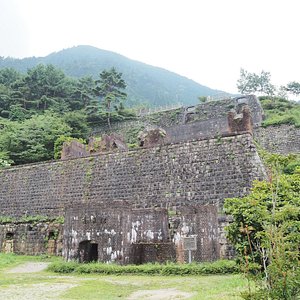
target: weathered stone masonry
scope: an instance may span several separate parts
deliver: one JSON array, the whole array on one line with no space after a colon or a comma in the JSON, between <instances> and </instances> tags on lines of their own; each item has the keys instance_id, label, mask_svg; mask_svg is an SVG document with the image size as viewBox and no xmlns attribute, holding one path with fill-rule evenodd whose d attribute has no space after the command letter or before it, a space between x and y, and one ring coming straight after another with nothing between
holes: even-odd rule
<instances>
[{"instance_id":1,"label":"weathered stone masonry","mask_svg":"<svg viewBox=\"0 0 300 300\"><path fill-rule=\"evenodd\" d=\"M64 235L59 231L54 241L50 239L56 248L51 250L48 243L40 242L51 238L51 227L41 224L31 232L26 224L13 226L3 225L0 231L0 245L3 251L11 245L10 239L18 239L13 245L13 251L34 254L53 251L58 254L61 250L66 258L81 258L80 250L84 252L83 256L104 261L116 261L121 263L172 260L183 261L187 254L182 248L182 240L184 236L196 235L198 248L192 253L195 260L211 260L227 255L226 246L222 241L217 215L221 212L223 200L228 197L239 197L248 192L253 180L264 178L264 170L249 133L238 135L186 142L126 152L102 154L83 158L15 167L1 171L0 200L1 216L18 218L39 215L51 217L65 216ZM102 224L103 214L107 215L110 221ZM140 238L132 241L133 229ZM36 236L35 242L29 242L28 236ZM129 217L128 222L120 222L125 215ZM159 239L155 237L159 229L161 234ZM24 236L21 245L19 239L19 235ZM95 223L91 222L92 216L96 216ZM119 203L118 207L113 208L113 203ZM118 235L109 236L112 231ZM99 225L96 231L95 224ZM147 218L154 220L149 222Z\"/></svg>"},{"instance_id":2,"label":"weathered stone masonry","mask_svg":"<svg viewBox=\"0 0 300 300\"><path fill-rule=\"evenodd\" d=\"M261 127L256 129L254 133L254 137L258 142L261 146L270 152L283 154L286 155L292 153L300 153L300 128L296 128L295 126L291 125L284 125L286 124L278 126L269 126L265 128Z\"/></svg>"},{"instance_id":3,"label":"weathered stone masonry","mask_svg":"<svg viewBox=\"0 0 300 300\"><path fill-rule=\"evenodd\" d=\"M107 206L111 201L118 200L128 201L129 205L134 208L168 207L213 203L218 205L227 197L238 197L244 195L249 189L254 179L261 179L263 175L263 168L250 134L244 134L236 136L174 144L145 149L139 149L134 151L104 154L65 161L60 161L16 167L1 171L0 199L1 215L19 217L26 215L38 215L55 216L64 215L64 208L77 203L100 202Z\"/></svg>"}]
</instances>

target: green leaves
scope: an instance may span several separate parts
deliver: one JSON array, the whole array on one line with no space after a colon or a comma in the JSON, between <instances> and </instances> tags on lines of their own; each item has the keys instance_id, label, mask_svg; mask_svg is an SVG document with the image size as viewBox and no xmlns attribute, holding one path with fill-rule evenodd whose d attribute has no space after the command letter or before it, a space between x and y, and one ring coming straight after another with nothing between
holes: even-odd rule
<instances>
[{"instance_id":1,"label":"green leaves","mask_svg":"<svg viewBox=\"0 0 300 300\"><path fill-rule=\"evenodd\" d=\"M295 81L291 82L289 82L286 87L284 87L286 91L295 95L299 95L300 93L300 83Z\"/></svg>"},{"instance_id":2,"label":"green leaves","mask_svg":"<svg viewBox=\"0 0 300 300\"><path fill-rule=\"evenodd\" d=\"M71 129L61 118L54 114L48 113L42 115L36 115L29 119L28 119L21 123L13 122L5 123L9 126L3 126L2 130L0 130L0 150L5 151L8 153L10 159L14 161L17 164L34 162L52 159L54 154L54 142L61 134L70 135Z\"/></svg>"},{"instance_id":3,"label":"green leaves","mask_svg":"<svg viewBox=\"0 0 300 300\"><path fill-rule=\"evenodd\" d=\"M100 79L96 80L95 95L100 97L100 102L103 109L106 114L107 118L108 125L110 128L110 121L112 112L116 111L117 113L123 107L122 102L126 99L127 95L124 91L126 87L126 83L122 78L122 73L118 73L114 67L109 70L105 70L100 73Z\"/></svg>"},{"instance_id":4,"label":"green leaves","mask_svg":"<svg viewBox=\"0 0 300 300\"><path fill-rule=\"evenodd\" d=\"M0 152L7 153L0 163L2 167L11 163L20 164L48 160L53 158L54 152L54 142L59 136L64 135L69 137L87 139L91 128L94 124L134 118L132 112L124 109L123 102L126 97L125 89L127 85L122 78L122 74L117 72L116 69L104 70L100 75L100 79L96 82L91 76L78 79L69 78L59 69L51 65L40 65L28 70L24 76L12 69L6 69L0 70L0 116L9 120L4 123L4 119L0 119Z\"/></svg>"},{"instance_id":5,"label":"green leaves","mask_svg":"<svg viewBox=\"0 0 300 300\"><path fill-rule=\"evenodd\" d=\"M228 238L234 245L242 268L246 273L250 279L254 279L258 284L259 290L252 294L251 291L243 296L244 299L294 299L300 292L299 284L300 276L299 266L300 222L300 173L298 173L296 167L294 174L283 174L282 172L287 166L297 160L295 156L284 157L279 155L268 155L264 154L265 159L271 167L273 176L270 177L270 181L255 182L250 194L242 198L236 198L226 199L224 206L225 212L233 217L233 221L227 228L227 234ZM258 268L254 273L250 269L252 263L260 265L261 271Z\"/></svg>"},{"instance_id":6,"label":"green leaves","mask_svg":"<svg viewBox=\"0 0 300 300\"><path fill-rule=\"evenodd\" d=\"M269 98L271 97L259 97L260 101L265 113L266 119L263 121L262 126L267 127L267 126L285 124L295 125L296 127L300 127L300 104L296 102L287 100L282 98L275 97Z\"/></svg>"},{"instance_id":7,"label":"green leaves","mask_svg":"<svg viewBox=\"0 0 300 300\"><path fill-rule=\"evenodd\" d=\"M270 79L271 75L269 72L261 71L260 75L258 75L254 73L250 73L247 71L241 68L240 73L240 78L237 82L237 86L238 90L241 94L253 94L257 93L269 95L273 95L275 91L275 86L270 83Z\"/></svg>"}]
</instances>

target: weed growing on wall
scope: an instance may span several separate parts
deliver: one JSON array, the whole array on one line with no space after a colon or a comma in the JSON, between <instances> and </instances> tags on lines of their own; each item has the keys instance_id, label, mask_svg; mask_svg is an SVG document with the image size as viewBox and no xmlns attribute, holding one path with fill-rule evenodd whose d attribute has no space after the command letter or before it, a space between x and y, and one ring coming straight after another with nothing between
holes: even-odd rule
<instances>
[{"instance_id":1,"label":"weed growing on wall","mask_svg":"<svg viewBox=\"0 0 300 300\"><path fill-rule=\"evenodd\" d=\"M35 224L45 222L52 222L58 224L64 224L64 217L62 216L55 217L51 217L39 215L35 215L31 216L32 215L28 216L24 216L19 218L15 218L8 216L0 216L0 224L20 223L24 223Z\"/></svg>"}]
</instances>

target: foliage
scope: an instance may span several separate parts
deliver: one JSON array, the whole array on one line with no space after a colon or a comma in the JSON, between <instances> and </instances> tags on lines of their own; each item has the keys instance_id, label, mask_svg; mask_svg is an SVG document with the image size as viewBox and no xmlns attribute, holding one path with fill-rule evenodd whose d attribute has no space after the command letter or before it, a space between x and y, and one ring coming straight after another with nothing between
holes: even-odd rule
<instances>
[{"instance_id":1,"label":"foliage","mask_svg":"<svg viewBox=\"0 0 300 300\"><path fill-rule=\"evenodd\" d=\"M66 124L71 128L71 136L76 138L87 139L89 134L91 130L88 125L87 121L87 117L84 111L82 110L79 110L75 111L71 111L64 114L63 119Z\"/></svg>"},{"instance_id":2,"label":"foliage","mask_svg":"<svg viewBox=\"0 0 300 300\"><path fill-rule=\"evenodd\" d=\"M229 261L223 260L210 263L188 264L181 264L169 263L161 265L159 264L127 265L122 266L114 264L108 264L94 263L82 264L74 262L62 262L54 263L49 266L48 270L59 273L83 273L88 274L93 273L110 275L113 274L137 274L160 275L195 275L218 274L230 274L238 272L238 268L234 261Z\"/></svg>"},{"instance_id":3,"label":"foliage","mask_svg":"<svg viewBox=\"0 0 300 300\"><path fill-rule=\"evenodd\" d=\"M0 224L4 224L13 223L17 220L15 218L8 216L0 216Z\"/></svg>"},{"instance_id":4,"label":"foliage","mask_svg":"<svg viewBox=\"0 0 300 300\"><path fill-rule=\"evenodd\" d=\"M204 103L207 102L208 98L207 96L199 96L198 99L200 103Z\"/></svg>"},{"instance_id":5,"label":"foliage","mask_svg":"<svg viewBox=\"0 0 300 300\"><path fill-rule=\"evenodd\" d=\"M275 86L271 84L270 79L271 76L270 73L262 70L260 74L258 75L254 73L250 73L242 68L241 67L240 73L240 77L238 80L237 85L238 91L242 94L254 94L256 93L269 95L273 95L275 91Z\"/></svg>"},{"instance_id":6,"label":"foliage","mask_svg":"<svg viewBox=\"0 0 300 300\"><path fill-rule=\"evenodd\" d=\"M10 159L14 161L17 164L34 162L52 159L54 155L54 143L57 138L62 135L70 135L71 128L60 118L56 115L51 113L47 113L43 115L34 115L33 117L22 122L10 122L0 129L1 136L0 141L0 150L8 153Z\"/></svg>"},{"instance_id":7,"label":"foliage","mask_svg":"<svg viewBox=\"0 0 300 300\"><path fill-rule=\"evenodd\" d=\"M2 168L6 168L10 166L11 166L11 165L13 162L9 157L8 153L6 152L0 152L0 169Z\"/></svg>"},{"instance_id":8,"label":"foliage","mask_svg":"<svg viewBox=\"0 0 300 300\"><path fill-rule=\"evenodd\" d=\"M76 138L69 136L61 135L55 140L54 147L54 157L55 159L59 159L61 158L61 154L64 142L70 142L75 140L82 144L86 144L86 141L80 138Z\"/></svg>"},{"instance_id":9,"label":"foliage","mask_svg":"<svg viewBox=\"0 0 300 300\"><path fill-rule=\"evenodd\" d=\"M259 98L265 113L265 119L262 124L264 127L272 125L289 124L297 126L295 127L300 127L300 105L299 103L287 100L288 99L273 97L271 100L270 97L261 97Z\"/></svg>"},{"instance_id":10,"label":"foliage","mask_svg":"<svg viewBox=\"0 0 300 300\"><path fill-rule=\"evenodd\" d=\"M138 140L138 134L145 129L144 125L137 125L129 128L126 132L126 141L128 144L130 148L134 148L138 146L139 141Z\"/></svg>"},{"instance_id":11,"label":"foliage","mask_svg":"<svg viewBox=\"0 0 300 300\"><path fill-rule=\"evenodd\" d=\"M42 222L53 222L59 224L63 224L64 222L64 217L60 216L56 217L52 217L40 215L26 216L26 215L19 218L15 218L10 216L0 216L0 224L22 223L29 223L36 224Z\"/></svg>"},{"instance_id":12,"label":"foliage","mask_svg":"<svg viewBox=\"0 0 300 300\"><path fill-rule=\"evenodd\" d=\"M107 117L108 126L111 127L110 120L112 112L116 112L124 108L123 103L127 96L127 95L124 91L126 87L126 83L122 77L122 73L118 72L114 67L110 69L102 71L100 74L100 79L96 80L95 95L100 97L102 107Z\"/></svg>"},{"instance_id":13,"label":"foliage","mask_svg":"<svg viewBox=\"0 0 300 300\"><path fill-rule=\"evenodd\" d=\"M291 82L289 82L286 87L284 87L286 91L295 95L299 95L300 93L300 83L295 81Z\"/></svg>"},{"instance_id":14,"label":"foliage","mask_svg":"<svg viewBox=\"0 0 300 300\"><path fill-rule=\"evenodd\" d=\"M105 124L108 117L112 122L137 118L134 112L125 108L122 101L126 94L122 90L127 86L121 75L113 68L108 71L104 70L100 75L100 80L96 81L90 76L77 79L68 77L59 69L51 65L40 64L32 68L29 68L26 73L22 74L11 68L0 69L0 168L15 164L21 164L48 160L59 157L61 146L59 139L54 151L54 143L61 135L78 139L87 139L95 123ZM95 90L98 97L102 97L101 104L95 95Z\"/></svg>"},{"instance_id":15,"label":"foliage","mask_svg":"<svg viewBox=\"0 0 300 300\"><path fill-rule=\"evenodd\" d=\"M298 173L299 172L300 164L300 158L298 158L293 161L289 163L285 166L283 171L285 171L283 172L287 174L291 174Z\"/></svg>"},{"instance_id":16,"label":"foliage","mask_svg":"<svg viewBox=\"0 0 300 300\"><path fill-rule=\"evenodd\" d=\"M285 157L281 155L268 155L265 157L267 165L271 166L269 181L256 182L250 194L242 198L236 198L226 199L224 206L225 211L233 217L233 222L228 226L227 230L228 238L235 246L238 256L238 260L248 277L255 280L259 285L259 289L254 296L251 292L244 295L244 299L295 299L300 293L299 247L300 239L300 173L296 167L294 173L289 175L282 173L295 159L293 156Z\"/></svg>"}]
</instances>

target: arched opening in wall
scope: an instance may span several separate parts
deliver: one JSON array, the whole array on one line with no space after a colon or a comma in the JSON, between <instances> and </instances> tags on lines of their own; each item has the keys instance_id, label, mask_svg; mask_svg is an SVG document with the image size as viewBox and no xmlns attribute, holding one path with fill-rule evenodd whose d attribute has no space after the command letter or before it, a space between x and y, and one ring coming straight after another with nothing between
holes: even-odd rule
<instances>
[{"instance_id":1,"label":"arched opening in wall","mask_svg":"<svg viewBox=\"0 0 300 300\"><path fill-rule=\"evenodd\" d=\"M4 251L6 253L13 253L14 251L14 233L12 232L7 232L5 236Z\"/></svg>"},{"instance_id":2,"label":"arched opening in wall","mask_svg":"<svg viewBox=\"0 0 300 300\"><path fill-rule=\"evenodd\" d=\"M57 239L58 235L58 231L52 231L54 230L50 231L49 231L48 235L47 246L47 253L50 255L55 255L56 253Z\"/></svg>"},{"instance_id":3,"label":"arched opening in wall","mask_svg":"<svg viewBox=\"0 0 300 300\"><path fill-rule=\"evenodd\" d=\"M84 241L79 243L78 255L79 257L79 262L89 262L98 261L98 244L90 241Z\"/></svg>"},{"instance_id":4,"label":"arched opening in wall","mask_svg":"<svg viewBox=\"0 0 300 300\"><path fill-rule=\"evenodd\" d=\"M7 232L6 235L6 240L13 240L14 235L15 234L11 232Z\"/></svg>"}]
</instances>

